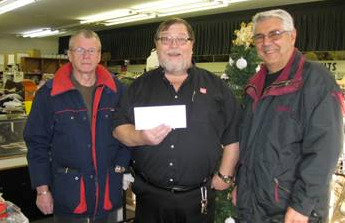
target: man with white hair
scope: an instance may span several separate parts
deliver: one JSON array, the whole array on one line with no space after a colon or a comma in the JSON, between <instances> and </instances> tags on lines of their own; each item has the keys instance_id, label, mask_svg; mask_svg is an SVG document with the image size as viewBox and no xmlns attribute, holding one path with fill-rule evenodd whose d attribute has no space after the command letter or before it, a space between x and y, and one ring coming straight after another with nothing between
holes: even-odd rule
<instances>
[{"instance_id":1,"label":"man with white hair","mask_svg":"<svg viewBox=\"0 0 345 223\"><path fill-rule=\"evenodd\" d=\"M123 173L130 160L130 150L113 137L111 133L112 125L112 117L115 113L125 89L123 85L104 67L99 64L101 57L101 42L98 35L90 30L80 30L70 37L68 54L70 62L62 66L55 74L54 78L48 81L37 91L33 104L24 132L24 137L28 150L27 158L32 186L37 192L36 205L43 214L54 214L53 223L115 223L117 218L117 209L122 206L122 179Z\"/></svg>"},{"instance_id":2,"label":"man with white hair","mask_svg":"<svg viewBox=\"0 0 345 223\"><path fill-rule=\"evenodd\" d=\"M295 47L296 33L291 15L285 11L279 9L259 13L254 16L254 41L258 54L263 61L260 71L253 76L246 87L245 109L244 118L240 132L240 153L239 166L236 180L237 188L233 194L233 202L237 206L240 222L260 223L265 222L306 223L311 222L326 222L329 200L329 183L337 162L342 145L342 129L343 123L342 116L343 96L333 77L322 65L308 61L303 56Z\"/></svg>"}]
</instances>

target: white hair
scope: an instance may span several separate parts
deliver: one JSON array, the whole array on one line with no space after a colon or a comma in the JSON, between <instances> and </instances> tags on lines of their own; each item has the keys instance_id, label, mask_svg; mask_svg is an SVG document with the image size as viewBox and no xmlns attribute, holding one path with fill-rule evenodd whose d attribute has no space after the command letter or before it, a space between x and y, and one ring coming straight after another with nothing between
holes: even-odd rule
<instances>
[{"instance_id":1,"label":"white hair","mask_svg":"<svg viewBox=\"0 0 345 223\"><path fill-rule=\"evenodd\" d=\"M253 24L253 33L255 33L255 31L257 23L270 18L277 18L281 20L282 21L283 29L287 31L292 31L295 29L293 19L291 15L286 11L281 9L274 9L276 10L271 10L257 13L253 18L252 20Z\"/></svg>"},{"instance_id":2,"label":"white hair","mask_svg":"<svg viewBox=\"0 0 345 223\"><path fill-rule=\"evenodd\" d=\"M99 37L98 34L93 31L89 30L82 29L77 31L70 37L69 42L69 49L72 49L74 47L75 43L75 39L80 36L85 37L83 38L89 39L93 38L97 41L99 46L99 50L101 50L101 42Z\"/></svg>"}]
</instances>

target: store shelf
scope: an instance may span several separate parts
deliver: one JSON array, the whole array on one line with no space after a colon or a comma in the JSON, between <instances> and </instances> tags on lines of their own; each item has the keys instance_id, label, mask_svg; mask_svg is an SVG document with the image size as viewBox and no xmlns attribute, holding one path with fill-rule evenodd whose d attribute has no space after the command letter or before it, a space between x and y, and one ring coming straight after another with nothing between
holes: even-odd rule
<instances>
[{"instance_id":1,"label":"store shelf","mask_svg":"<svg viewBox=\"0 0 345 223\"><path fill-rule=\"evenodd\" d=\"M55 73L58 69L60 67L64 64L68 62L68 59L64 58L50 58L30 57L22 57L21 62L21 68L25 75L39 75L45 73Z\"/></svg>"}]
</instances>

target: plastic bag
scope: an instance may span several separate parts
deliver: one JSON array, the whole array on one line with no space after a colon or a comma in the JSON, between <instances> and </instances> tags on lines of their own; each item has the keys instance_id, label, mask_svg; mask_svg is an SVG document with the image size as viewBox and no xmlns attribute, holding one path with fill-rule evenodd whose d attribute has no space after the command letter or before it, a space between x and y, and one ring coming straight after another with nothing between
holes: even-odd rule
<instances>
[{"instance_id":1,"label":"plastic bag","mask_svg":"<svg viewBox=\"0 0 345 223\"><path fill-rule=\"evenodd\" d=\"M29 220L24 215L21 211L20 208L11 202L9 201L5 201L0 194L0 206L2 210L0 214L0 223L29 223ZM5 210L6 208L6 212Z\"/></svg>"}]
</instances>

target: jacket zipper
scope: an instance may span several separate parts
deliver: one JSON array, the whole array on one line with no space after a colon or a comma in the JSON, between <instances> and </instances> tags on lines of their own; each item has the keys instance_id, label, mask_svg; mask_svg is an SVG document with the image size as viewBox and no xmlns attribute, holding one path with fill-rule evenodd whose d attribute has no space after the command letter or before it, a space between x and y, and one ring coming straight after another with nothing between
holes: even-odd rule
<instances>
[{"instance_id":1,"label":"jacket zipper","mask_svg":"<svg viewBox=\"0 0 345 223\"><path fill-rule=\"evenodd\" d=\"M279 193L279 189L283 190L284 191L289 194L291 193L290 190L289 190L281 185L279 184L279 180L276 178L274 178L275 187L274 188L274 198L276 202L279 202L280 200Z\"/></svg>"},{"instance_id":2,"label":"jacket zipper","mask_svg":"<svg viewBox=\"0 0 345 223\"><path fill-rule=\"evenodd\" d=\"M257 96L257 94L258 94L256 86L251 84L247 84L249 85L246 85L245 90L249 88L253 88Z\"/></svg>"},{"instance_id":3,"label":"jacket zipper","mask_svg":"<svg viewBox=\"0 0 345 223\"><path fill-rule=\"evenodd\" d=\"M292 80L285 80L287 81L283 81L276 83L272 83L269 87L265 88L265 89L262 95L265 95L267 91L273 87L284 87L289 85L291 81Z\"/></svg>"}]
</instances>

